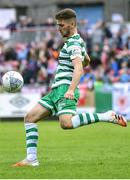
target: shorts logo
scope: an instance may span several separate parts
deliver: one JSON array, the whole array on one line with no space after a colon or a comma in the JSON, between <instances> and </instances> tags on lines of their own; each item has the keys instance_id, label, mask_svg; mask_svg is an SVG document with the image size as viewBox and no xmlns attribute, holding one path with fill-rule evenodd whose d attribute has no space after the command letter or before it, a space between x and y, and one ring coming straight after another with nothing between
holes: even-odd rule
<instances>
[{"instance_id":1,"label":"shorts logo","mask_svg":"<svg viewBox=\"0 0 130 180\"><path fill-rule=\"evenodd\" d=\"M64 99L61 99L58 104L58 109L61 110L65 107L66 103L65 105Z\"/></svg>"}]
</instances>

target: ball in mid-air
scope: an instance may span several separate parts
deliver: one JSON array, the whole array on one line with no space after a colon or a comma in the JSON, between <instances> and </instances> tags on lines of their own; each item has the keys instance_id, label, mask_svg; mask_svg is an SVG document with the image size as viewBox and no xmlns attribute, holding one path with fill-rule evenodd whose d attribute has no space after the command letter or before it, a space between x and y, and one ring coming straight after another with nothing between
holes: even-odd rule
<instances>
[{"instance_id":1,"label":"ball in mid-air","mask_svg":"<svg viewBox=\"0 0 130 180\"><path fill-rule=\"evenodd\" d=\"M2 78L2 83L3 89L7 92L13 93L16 92L20 91L23 86L24 82L22 75L18 72L14 71L9 71L5 73Z\"/></svg>"}]
</instances>

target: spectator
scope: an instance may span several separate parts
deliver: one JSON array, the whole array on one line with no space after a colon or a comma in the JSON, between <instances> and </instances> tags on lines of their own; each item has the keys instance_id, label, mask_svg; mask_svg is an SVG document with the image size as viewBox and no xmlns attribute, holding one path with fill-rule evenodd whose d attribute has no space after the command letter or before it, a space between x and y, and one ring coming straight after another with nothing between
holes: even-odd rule
<instances>
[{"instance_id":1,"label":"spectator","mask_svg":"<svg viewBox=\"0 0 130 180\"><path fill-rule=\"evenodd\" d=\"M36 55L36 51L35 47L31 47L28 53L27 60L27 64L25 69L23 73L24 80L25 84L34 83L38 82L37 81L37 78L39 69L38 60Z\"/></svg>"},{"instance_id":2,"label":"spectator","mask_svg":"<svg viewBox=\"0 0 130 180\"><path fill-rule=\"evenodd\" d=\"M90 55L92 62L91 60L91 65L94 70L95 68L96 70L97 66L101 65L101 52L100 45L98 44L94 44L92 48L92 51Z\"/></svg>"}]
</instances>

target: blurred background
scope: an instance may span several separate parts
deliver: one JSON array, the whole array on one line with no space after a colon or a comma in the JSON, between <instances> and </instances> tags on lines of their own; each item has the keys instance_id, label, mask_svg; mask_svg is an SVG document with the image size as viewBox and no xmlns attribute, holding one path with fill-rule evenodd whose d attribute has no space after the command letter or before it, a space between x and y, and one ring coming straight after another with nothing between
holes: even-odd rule
<instances>
[{"instance_id":1,"label":"blurred background","mask_svg":"<svg viewBox=\"0 0 130 180\"><path fill-rule=\"evenodd\" d=\"M19 71L22 75L24 79L24 87L20 93L10 94L3 92L2 85L0 88L0 118L21 117L34 105L41 96L46 94L50 89L58 62L58 55L63 43L61 36L57 31L54 16L57 11L64 8L71 8L76 11L78 20L78 30L85 42L86 43L87 51L92 61L90 65L84 69L84 74L81 78L79 87L81 94L78 104L78 111L103 112L110 109L114 109L118 113L125 115L130 120L130 39L130 0L74 0L47 0L1 0L0 3L0 84L1 86L1 78L4 73L11 70Z\"/></svg>"}]
</instances>

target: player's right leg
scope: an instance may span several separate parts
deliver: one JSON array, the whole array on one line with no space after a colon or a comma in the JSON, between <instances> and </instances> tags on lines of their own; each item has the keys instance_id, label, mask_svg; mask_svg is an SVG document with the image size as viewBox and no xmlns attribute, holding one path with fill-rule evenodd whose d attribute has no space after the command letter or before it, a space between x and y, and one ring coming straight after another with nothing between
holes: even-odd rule
<instances>
[{"instance_id":1,"label":"player's right leg","mask_svg":"<svg viewBox=\"0 0 130 180\"><path fill-rule=\"evenodd\" d=\"M53 93L53 91L52 91L45 96L41 98L37 104L33 107L31 111L28 112L24 119L25 123L26 137L27 155L26 159L23 160L18 163L14 164L14 166L23 166L28 165L35 166L39 165L39 163L37 159L37 151L38 133L38 128L36 122L50 115L55 113L54 107L54 103L52 99L52 97L55 97Z\"/></svg>"},{"instance_id":2,"label":"player's right leg","mask_svg":"<svg viewBox=\"0 0 130 180\"><path fill-rule=\"evenodd\" d=\"M36 104L27 114L24 119L25 124L26 138L27 157L23 160L13 165L13 167L22 166L38 166L39 164L37 157L37 151L38 135L38 128L36 122L40 120L45 117L49 116L50 115L50 111L44 107L39 104Z\"/></svg>"}]
</instances>

